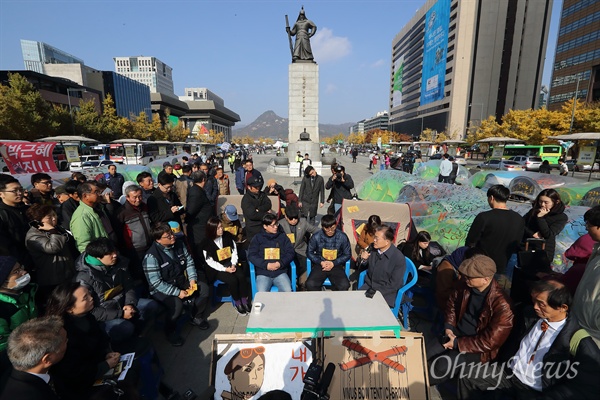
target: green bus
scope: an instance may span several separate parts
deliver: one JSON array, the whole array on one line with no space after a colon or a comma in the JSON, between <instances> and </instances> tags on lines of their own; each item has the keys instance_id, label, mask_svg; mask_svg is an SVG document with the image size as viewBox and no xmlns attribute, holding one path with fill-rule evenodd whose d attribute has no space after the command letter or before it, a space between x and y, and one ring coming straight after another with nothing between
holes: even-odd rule
<instances>
[{"instance_id":1,"label":"green bus","mask_svg":"<svg viewBox=\"0 0 600 400\"><path fill-rule=\"evenodd\" d=\"M552 165L558 165L558 161L562 156L563 148L559 145L527 145L516 144L512 145L505 145L502 159L507 159L514 156L530 156L541 157L543 161L547 160Z\"/></svg>"}]
</instances>

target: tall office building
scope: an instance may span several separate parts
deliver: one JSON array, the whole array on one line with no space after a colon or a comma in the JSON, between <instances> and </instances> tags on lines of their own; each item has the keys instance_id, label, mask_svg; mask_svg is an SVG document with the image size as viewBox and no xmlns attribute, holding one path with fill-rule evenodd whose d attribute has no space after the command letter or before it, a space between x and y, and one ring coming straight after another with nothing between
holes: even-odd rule
<instances>
[{"instance_id":1,"label":"tall office building","mask_svg":"<svg viewBox=\"0 0 600 400\"><path fill-rule=\"evenodd\" d=\"M25 69L44 74L46 73L44 64L79 64L84 65L84 61L54 47L42 42L21 39L21 45L23 58Z\"/></svg>"},{"instance_id":2,"label":"tall office building","mask_svg":"<svg viewBox=\"0 0 600 400\"><path fill-rule=\"evenodd\" d=\"M499 120L511 109L536 108L540 91L544 60L553 0L428 0L392 41L392 60L390 86L390 130L418 136L423 129L429 128L439 131L445 131L455 139L464 138L470 120L475 126L490 115Z\"/></svg>"},{"instance_id":3,"label":"tall office building","mask_svg":"<svg viewBox=\"0 0 600 400\"><path fill-rule=\"evenodd\" d=\"M136 57L117 57L113 58L115 65L115 72L149 86L151 93L159 93L174 96L174 88L172 76L172 68L167 65L158 59L154 57L134 56Z\"/></svg>"},{"instance_id":4,"label":"tall office building","mask_svg":"<svg viewBox=\"0 0 600 400\"><path fill-rule=\"evenodd\" d=\"M572 99L576 96L580 100L588 102L600 101L600 0L563 0L559 32L554 60L553 71L548 103L548 110L559 110L565 101Z\"/></svg>"}]
</instances>

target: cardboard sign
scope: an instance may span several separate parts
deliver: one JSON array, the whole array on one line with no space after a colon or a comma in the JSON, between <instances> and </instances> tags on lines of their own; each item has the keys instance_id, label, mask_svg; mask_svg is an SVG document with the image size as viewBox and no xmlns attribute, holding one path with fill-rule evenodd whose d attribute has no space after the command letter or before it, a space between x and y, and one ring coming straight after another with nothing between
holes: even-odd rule
<instances>
[{"instance_id":1,"label":"cardboard sign","mask_svg":"<svg viewBox=\"0 0 600 400\"><path fill-rule=\"evenodd\" d=\"M257 399L269 391L278 389L287 391L294 400L299 400L304 386L302 380L314 358L323 361L323 365L334 364L336 368L328 392L331 399L342 400L371 399L430 399L424 339L421 333L404 332L399 340L388 332L350 332L341 337L310 338L287 334L258 339L255 335L216 335L213 344L210 383L216 388L215 399Z\"/></svg>"},{"instance_id":2,"label":"cardboard sign","mask_svg":"<svg viewBox=\"0 0 600 400\"><path fill-rule=\"evenodd\" d=\"M322 249L322 256L325 260L330 261L334 261L337 257L337 249Z\"/></svg>"},{"instance_id":3,"label":"cardboard sign","mask_svg":"<svg viewBox=\"0 0 600 400\"><path fill-rule=\"evenodd\" d=\"M227 246L222 249L217 250L217 253L218 261L221 261L229 259L233 256L232 255L231 247Z\"/></svg>"},{"instance_id":4,"label":"cardboard sign","mask_svg":"<svg viewBox=\"0 0 600 400\"><path fill-rule=\"evenodd\" d=\"M292 244L295 244L295 235L294 233L291 233L287 234L287 236L290 240Z\"/></svg>"},{"instance_id":5,"label":"cardboard sign","mask_svg":"<svg viewBox=\"0 0 600 400\"><path fill-rule=\"evenodd\" d=\"M7 142L7 144L0 146L0 152L11 173L11 174L24 173L51 172L57 172L58 170L53 159L53 150L57 143L51 142L40 143L24 142Z\"/></svg>"},{"instance_id":6,"label":"cardboard sign","mask_svg":"<svg viewBox=\"0 0 600 400\"><path fill-rule=\"evenodd\" d=\"M421 334L404 333L400 339L393 337L354 337L346 336L339 340L325 340L324 347L325 363L332 362L337 365L329 391L331 399L347 400L362 399L429 399L429 390L424 339Z\"/></svg>"},{"instance_id":7,"label":"cardboard sign","mask_svg":"<svg viewBox=\"0 0 600 400\"><path fill-rule=\"evenodd\" d=\"M221 339L225 337L234 337L234 335L217 335L213 345L212 370L211 382L216 390L214 399L257 399L271 390L282 389L291 394L293 399L299 399L304 387L303 378L312 360L312 353L310 349L310 338L305 341L289 339L285 340L271 339L256 343L233 339Z\"/></svg>"},{"instance_id":8,"label":"cardboard sign","mask_svg":"<svg viewBox=\"0 0 600 400\"><path fill-rule=\"evenodd\" d=\"M267 260L279 260L280 258L280 249L278 248L265 248L264 251L264 259Z\"/></svg>"}]
</instances>

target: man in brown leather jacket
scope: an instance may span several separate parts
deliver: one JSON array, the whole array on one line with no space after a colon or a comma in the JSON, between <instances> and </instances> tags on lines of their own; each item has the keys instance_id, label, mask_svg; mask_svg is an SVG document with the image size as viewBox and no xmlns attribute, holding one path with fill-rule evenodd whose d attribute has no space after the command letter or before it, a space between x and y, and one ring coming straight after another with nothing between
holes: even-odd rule
<instances>
[{"instance_id":1,"label":"man in brown leather jacket","mask_svg":"<svg viewBox=\"0 0 600 400\"><path fill-rule=\"evenodd\" d=\"M492 259L483 255L476 255L460 263L459 272L462 277L457 287L448 300L445 313L445 333L441 341L435 340L427 346L427 353L429 357L429 380L431 385L436 385L461 374L463 370L468 374L469 363L485 363L495 359L499 350L510 334L513 324L513 313L507 296L494 278L496 267Z\"/></svg>"}]
</instances>

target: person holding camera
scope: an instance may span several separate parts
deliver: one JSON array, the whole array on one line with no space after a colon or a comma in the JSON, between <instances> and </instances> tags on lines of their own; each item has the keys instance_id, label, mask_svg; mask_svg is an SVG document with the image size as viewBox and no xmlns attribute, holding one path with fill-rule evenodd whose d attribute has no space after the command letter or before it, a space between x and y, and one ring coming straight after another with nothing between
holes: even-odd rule
<instances>
[{"instance_id":1,"label":"person holding camera","mask_svg":"<svg viewBox=\"0 0 600 400\"><path fill-rule=\"evenodd\" d=\"M441 341L434 339L427 346L427 353L429 357L429 379L430 385L438 385L454 377L454 372L462 370L453 366L472 363L486 363L494 360L497 356L501 347L508 338L513 326L514 317L508 296L494 278L496 271L496 264L491 258L479 254L463 261L458 270L462 278L446 304L445 317L445 328L444 335Z\"/></svg>"},{"instance_id":2,"label":"person holding camera","mask_svg":"<svg viewBox=\"0 0 600 400\"><path fill-rule=\"evenodd\" d=\"M353 197L351 191L354 187L354 183L351 176L345 173L345 168L341 165L335 166L334 172L325 185L326 189L331 189L331 193L334 205L334 211L336 214L342 205L343 199L351 200Z\"/></svg>"},{"instance_id":3,"label":"person holding camera","mask_svg":"<svg viewBox=\"0 0 600 400\"><path fill-rule=\"evenodd\" d=\"M405 258L397 247L393 245L394 241L394 233L393 229L386 225L376 227L373 239L373 243L362 252L358 262L359 268L367 264L367 272L364 285L358 289L373 293L378 290L382 295L390 308L394 308L396 296L398 291L404 284L404 275L406 267Z\"/></svg>"}]
</instances>

